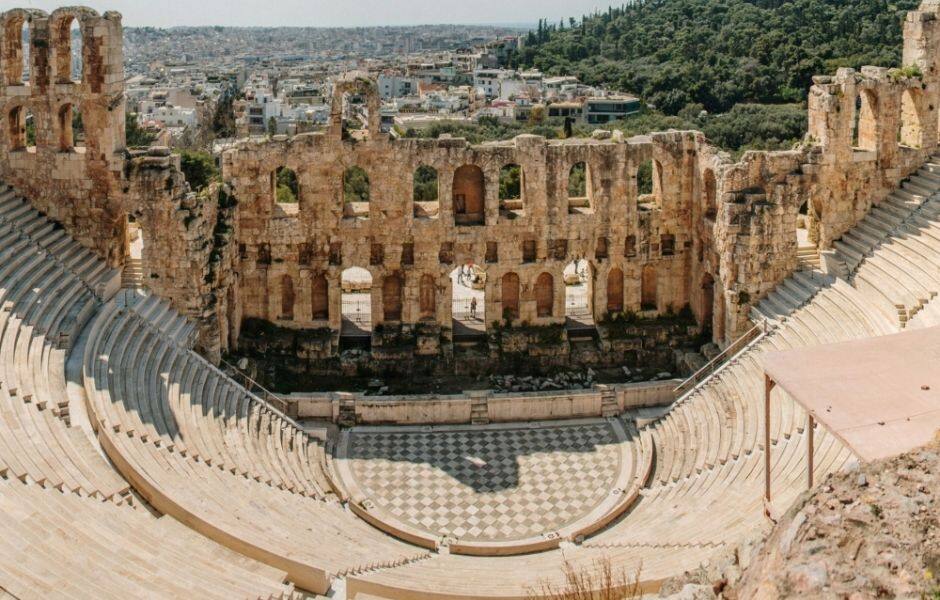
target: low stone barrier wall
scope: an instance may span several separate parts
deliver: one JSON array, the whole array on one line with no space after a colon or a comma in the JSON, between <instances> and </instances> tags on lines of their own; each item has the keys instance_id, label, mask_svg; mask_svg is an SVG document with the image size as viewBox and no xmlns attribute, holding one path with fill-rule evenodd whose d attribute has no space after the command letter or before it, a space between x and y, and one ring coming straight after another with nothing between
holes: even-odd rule
<instances>
[{"instance_id":1,"label":"low stone barrier wall","mask_svg":"<svg viewBox=\"0 0 940 600\"><path fill-rule=\"evenodd\" d=\"M667 405L675 399L674 390L682 380L671 379L661 381L611 385L598 385L588 390L516 393L495 393L489 390L466 392L462 394L442 395L366 396L359 394L336 392L313 394L294 394L283 396L290 406L289 413L299 419L322 419L349 424L354 413L356 425L421 425L466 424L474 421L474 407L477 407L476 419L484 419L490 423L584 418L605 416L605 409L620 412L631 409ZM616 405L604 406L604 395L613 399Z\"/></svg>"}]
</instances>

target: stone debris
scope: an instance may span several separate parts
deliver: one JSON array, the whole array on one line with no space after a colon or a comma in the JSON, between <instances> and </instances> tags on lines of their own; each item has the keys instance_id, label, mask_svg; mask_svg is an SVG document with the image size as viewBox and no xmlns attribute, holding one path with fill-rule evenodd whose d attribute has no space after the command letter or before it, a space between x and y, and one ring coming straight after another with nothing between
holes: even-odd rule
<instances>
[{"instance_id":1,"label":"stone debris","mask_svg":"<svg viewBox=\"0 0 940 600\"><path fill-rule=\"evenodd\" d=\"M498 393L513 392L527 392L557 390L568 390L591 389L595 382L596 374L594 370L590 368L583 372L573 371L562 372L552 376L491 375L489 381L493 390Z\"/></svg>"}]
</instances>

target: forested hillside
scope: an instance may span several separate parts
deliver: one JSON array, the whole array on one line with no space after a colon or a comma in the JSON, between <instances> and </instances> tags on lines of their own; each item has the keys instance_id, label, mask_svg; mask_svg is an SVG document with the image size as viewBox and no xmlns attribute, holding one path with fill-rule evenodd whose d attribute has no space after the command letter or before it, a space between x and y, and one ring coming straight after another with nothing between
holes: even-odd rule
<instances>
[{"instance_id":1,"label":"forested hillside","mask_svg":"<svg viewBox=\"0 0 940 600\"><path fill-rule=\"evenodd\" d=\"M699 104L711 112L725 112L738 103L782 103L804 101L813 74L831 73L839 66L859 67L866 64L897 67L901 58L901 27L905 13L919 5L919 0L638 0L607 12L554 24L540 23L538 30L531 32L523 49L510 56L511 66L538 68L548 74L574 74L587 84L604 84L635 93L667 114L677 114L688 104Z\"/></svg>"}]
</instances>

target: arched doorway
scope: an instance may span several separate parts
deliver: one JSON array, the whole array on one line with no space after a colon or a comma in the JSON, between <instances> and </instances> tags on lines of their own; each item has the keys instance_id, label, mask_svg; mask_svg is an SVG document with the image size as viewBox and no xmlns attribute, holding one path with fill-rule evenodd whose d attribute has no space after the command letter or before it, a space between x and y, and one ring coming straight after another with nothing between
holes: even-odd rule
<instances>
[{"instance_id":1,"label":"arched doorway","mask_svg":"<svg viewBox=\"0 0 940 600\"><path fill-rule=\"evenodd\" d=\"M641 281L641 309L645 311L652 310L657 310L658 306L657 273L655 266L651 265L647 265L643 267Z\"/></svg>"},{"instance_id":2,"label":"arched doorway","mask_svg":"<svg viewBox=\"0 0 940 600\"><path fill-rule=\"evenodd\" d=\"M607 314L621 313L624 309L624 275L622 270L615 267L610 270L608 274L606 290L607 294Z\"/></svg>"},{"instance_id":3,"label":"arched doorway","mask_svg":"<svg viewBox=\"0 0 940 600\"><path fill-rule=\"evenodd\" d=\"M436 315L436 286L434 277L429 274L424 274L421 278L419 286L419 307L420 319L425 320L434 320Z\"/></svg>"},{"instance_id":4,"label":"arched doorway","mask_svg":"<svg viewBox=\"0 0 940 600\"><path fill-rule=\"evenodd\" d=\"M923 145L925 129L923 116L924 110L924 96L922 90L918 88L908 88L901 94L900 119L900 127L898 135L898 141L900 145L912 148L921 148Z\"/></svg>"},{"instance_id":5,"label":"arched doorway","mask_svg":"<svg viewBox=\"0 0 940 600\"><path fill-rule=\"evenodd\" d=\"M856 149L866 151L876 151L878 147L878 133L879 105L877 95L871 90L863 88L856 98L852 134L852 146Z\"/></svg>"},{"instance_id":6,"label":"arched doorway","mask_svg":"<svg viewBox=\"0 0 940 600\"><path fill-rule=\"evenodd\" d=\"M512 271L503 275L501 282L501 299L503 319L507 321L511 321L520 318L520 280L518 275Z\"/></svg>"},{"instance_id":7,"label":"arched doorway","mask_svg":"<svg viewBox=\"0 0 940 600\"><path fill-rule=\"evenodd\" d=\"M460 226L485 225L485 187L483 170L475 165L463 165L457 169L454 175L452 190L452 198L455 224Z\"/></svg>"},{"instance_id":8,"label":"arched doorway","mask_svg":"<svg viewBox=\"0 0 940 600\"><path fill-rule=\"evenodd\" d=\"M452 313L453 325L455 334L468 335L485 335L485 293L487 282L487 274L479 265L469 262L454 269L450 274L452 286Z\"/></svg>"},{"instance_id":9,"label":"arched doorway","mask_svg":"<svg viewBox=\"0 0 940 600\"><path fill-rule=\"evenodd\" d=\"M565 287L565 317L584 317L592 315L593 297L593 280L590 263L584 258L573 260L567 264L563 272Z\"/></svg>"},{"instance_id":10,"label":"arched doorway","mask_svg":"<svg viewBox=\"0 0 940 600\"><path fill-rule=\"evenodd\" d=\"M554 278L550 273L544 272L537 277L534 289L536 305L536 315L541 318L553 316L554 294Z\"/></svg>"},{"instance_id":11,"label":"arched doorway","mask_svg":"<svg viewBox=\"0 0 940 600\"><path fill-rule=\"evenodd\" d=\"M798 268L802 270L812 270L819 267L818 232L819 223L808 202L804 201L798 211L796 232Z\"/></svg>"},{"instance_id":12,"label":"arched doorway","mask_svg":"<svg viewBox=\"0 0 940 600\"><path fill-rule=\"evenodd\" d=\"M403 304L402 300L403 284L401 274L395 273L386 276L383 281L382 290L382 297L383 315L384 321L398 322L402 320L402 310Z\"/></svg>"},{"instance_id":13,"label":"arched doorway","mask_svg":"<svg viewBox=\"0 0 940 600\"><path fill-rule=\"evenodd\" d=\"M360 267L350 267L341 273L341 310L342 320L341 335L348 337L371 337L372 325L372 309L371 300L372 278L370 271Z\"/></svg>"},{"instance_id":14,"label":"arched doorway","mask_svg":"<svg viewBox=\"0 0 940 600\"><path fill-rule=\"evenodd\" d=\"M324 274L320 273L312 275L311 284L311 319L315 321L318 320L329 320L329 286L326 278Z\"/></svg>"}]
</instances>

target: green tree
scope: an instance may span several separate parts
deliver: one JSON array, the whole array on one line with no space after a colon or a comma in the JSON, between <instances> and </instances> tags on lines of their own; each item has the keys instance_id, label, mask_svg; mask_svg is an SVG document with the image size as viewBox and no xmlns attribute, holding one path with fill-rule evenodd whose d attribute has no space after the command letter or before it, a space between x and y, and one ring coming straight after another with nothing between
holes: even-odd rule
<instances>
[{"instance_id":1,"label":"green tree","mask_svg":"<svg viewBox=\"0 0 940 600\"><path fill-rule=\"evenodd\" d=\"M215 137L224 138L235 137L236 131L234 113L234 106L235 94L233 89L229 88L221 95L215 107L211 121L211 131Z\"/></svg>"},{"instance_id":2,"label":"green tree","mask_svg":"<svg viewBox=\"0 0 940 600\"><path fill-rule=\"evenodd\" d=\"M25 117L25 128L26 142L27 146L34 146L36 143L36 137L35 120L32 114L27 110Z\"/></svg>"},{"instance_id":3,"label":"green tree","mask_svg":"<svg viewBox=\"0 0 940 600\"><path fill-rule=\"evenodd\" d=\"M272 116L269 119L267 123L267 133L272 136L277 134L277 122L276 118Z\"/></svg>"},{"instance_id":4,"label":"green tree","mask_svg":"<svg viewBox=\"0 0 940 600\"><path fill-rule=\"evenodd\" d=\"M295 171L285 167L281 167L277 169L276 178L276 201L279 203L287 203L292 204L298 202L299 194L299 184Z\"/></svg>"},{"instance_id":5,"label":"green tree","mask_svg":"<svg viewBox=\"0 0 940 600\"><path fill-rule=\"evenodd\" d=\"M218 179L220 175L213 158L209 153L200 151L188 150L180 150L181 164L181 169L192 190L196 192L204 190L209 184Z\"/></svg>"},{"instance_id":6,"label":"green tree","mask_svg":"<svg viewBox=\"0 0 940 600\"><path fill-rule=\"evenodd\" d=\"M140 127L138 121L138 117L137 113L125 112L125 138L127 147L145 147L151 145L156 138L156 134Z\"/></svg>"},{"instance_id":7,"label":"green tree","mask_svg":"<svg viewBox=\"0 0 940 600\"><path fill-rule=\"evenodd\" d=\"M434 168L426 165L421 165L416 170L414 176L414 201L438 201L438 173Z\"/></svg>"},{"instance_id":8,"label":"green tree","mask_svg":"<svg viewBox=\"0 0 940 600\"><path fill-rule=\"evenodd\" d=\"M528 124L531 126L540 125L545 121L546 115L545 105L537 105L532 107L528 117Z\"/></svg>"},{"instance_id":9,"label":"green tree","mask_svg":"<svg viewBox=\"0 0 940 600\"><path fill-rule=\"evenodd\" d=\"M586 167L585 163L579 162L572 166L569 173L568 186L568 197L573 198L583 198L587 196Z\"/></svg>"},{"instance_id":10,"label":"green tree","mask_svg":"<svg viewBox=\"0 0 940 600\"><path fill-rule=\"evenodd\" d=\"M516 164L512 164L501 167L499 181L499 198L504 200L513 199L517 199L521 197L521 167Z\"/></svg>"},{"instance_id":11,"label":"green tree","mask_svg":"<svg viewBox=\"0 0 940 600\"><path fill-rule=\"evenodd\" d=\"M690 103L698 103L711 112L726 112L736 104L804 102L813 75L833 72L837 67L898 66L901 60L901 25L907 11L917 7L918 0L658 0L633 2L581 19L580 27L561 29L542 20L526 45L506 58L514 65L537 68L548 74L573 74L590 85L604 84L635 93L667 114L675 115Z\"/></svg>"},{"instance_id":12,"label":"green tree","mask_svg":"<svg viewBox=\"0 0 940 600\"><path fill-rule=\"evenodd\" d=\"M351 202L369 202L370 198L370 184L368 176L364 170L357 166L347 169L344 173L343 181L344 187L344 201L348 203Z\"/></svg>"}]
</instances>

